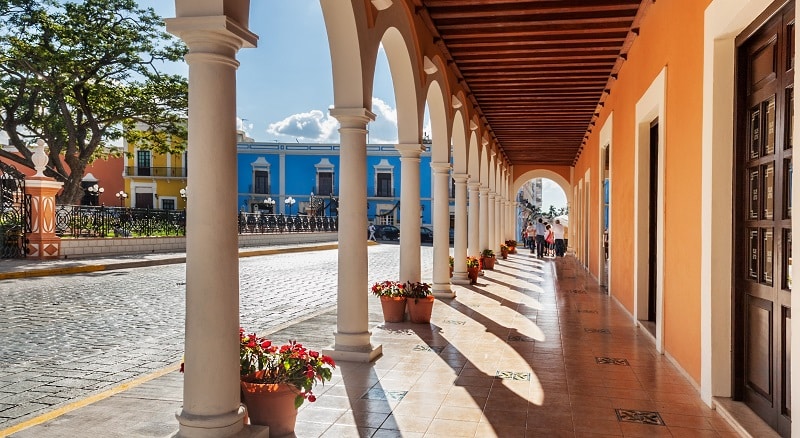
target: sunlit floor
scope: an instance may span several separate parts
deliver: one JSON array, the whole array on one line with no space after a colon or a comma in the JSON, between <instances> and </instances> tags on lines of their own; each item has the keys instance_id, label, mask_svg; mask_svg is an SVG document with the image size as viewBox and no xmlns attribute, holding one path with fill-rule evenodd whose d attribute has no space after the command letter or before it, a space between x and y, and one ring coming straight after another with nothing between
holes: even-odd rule
<instances>
[{"instance_id":1,"label":"sunlit floor","mask_svg":"<svg viewBox=\"0 0 800 438\"><path fill-rule=\"evenodd\" d=\"M665 357L657 354L650 336L633 326L627 313L594 282L572 257L539 260L523 249L480 277L477 286L456 287L457 299L436 301L431 326L415 324L380 324L373 332L373 342L383 344L383 356L372 364L341 363L333 380L317 390L321 395L315 404L306 403L299 412L296 433L300 437L325 436L352 437L574 437L631 436L720 437L737 436L722 417L702 403L696 390ZM380 318L378 305L370 298L371 319Z\"/></svg>"}]
</instances>

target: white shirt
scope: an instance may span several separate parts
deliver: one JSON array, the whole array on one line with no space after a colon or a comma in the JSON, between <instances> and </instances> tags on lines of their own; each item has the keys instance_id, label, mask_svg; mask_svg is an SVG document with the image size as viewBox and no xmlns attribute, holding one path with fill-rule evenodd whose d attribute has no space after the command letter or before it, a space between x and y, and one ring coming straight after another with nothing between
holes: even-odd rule
<instances>
[{"instance_id":1,"label":"white shirt","mask_svg":"<svg viewBox=\"0 0 800 438\"><path fill-rule=\"evenodd\" d=\"M555 236L553 237L556 239L564 239L564 228L562 224L552 224L551 226L551 230L553 231Z\"/></svg>"}]
</instances>

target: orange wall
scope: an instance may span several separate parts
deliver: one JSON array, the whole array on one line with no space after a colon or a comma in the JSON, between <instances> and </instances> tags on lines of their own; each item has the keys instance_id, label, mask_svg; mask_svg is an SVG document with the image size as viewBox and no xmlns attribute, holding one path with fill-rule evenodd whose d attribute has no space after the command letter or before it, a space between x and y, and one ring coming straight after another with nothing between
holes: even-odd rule
<instances>
[{"instance_id":1,"label":"orange wall","mask_svg":"<svg viewBox=\"0 0 800 438\"><path fill-rule=\"evenodd\" d=\"M703 12L711 0L674 0L667 2L657 2L650 7L641 25L640 35L635 41L606 102L600 118L575 169L576 182L590 167L592 182L590 222L592 233L601 233L598 219L600 200L597 188L599 181L598 157L599 131L609 114L613 113L611 239L612 251L611 292L633 314L634 194L635 105L663 68L667 65L666 88L664 150L664 266L664 341L666 350L698 383L700 379L700 235L699 216L701 205L702 76L703 68ZM598 238L591 236L590 267L597 276Z\"/></svg>"}]
</instances>

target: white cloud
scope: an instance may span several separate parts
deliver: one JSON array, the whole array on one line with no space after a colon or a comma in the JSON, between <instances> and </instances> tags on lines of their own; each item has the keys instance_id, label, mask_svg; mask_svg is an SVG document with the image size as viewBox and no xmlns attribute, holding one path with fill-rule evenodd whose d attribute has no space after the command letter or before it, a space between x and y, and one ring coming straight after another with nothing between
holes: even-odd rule
<instances>
[{"instance_id":1,"label":"white cloud","mask_svg":"<svg viewBox=\"0 0 800 438\"><path fill-rule=\"evenodd\" d=\"M338 120L319 110L312 110L308 112L295 114L291 115L280 121L268 125L267 133L274 135L286 137L303 141L314 142L338 142Z\"/></svg>"},{"instance_id":2,"label":"white cloud","mask_svg":"<svg viewBox=\"0 0 800 438\"><path fill-rule=\"evenodd\" d=\"M567 204L566 195L560 186L550 179L544 178L542 181L542 202L543 210L545 211L549 210L549 206L552 205L556 208L564 208Z\"/></svg>"},{"instance_id":3,"label":"white cloud","mask_svg":"<svg viewBox=\"0 0 800 438\"><path fill-rule=\"evenodd\" d=\"M393 108L380 98L374 97L372 99L373 110L377 116L376 121L382 117L391 123L396 127L397 125L397 112L396 108Z\"/></svg>"}]
</instances>

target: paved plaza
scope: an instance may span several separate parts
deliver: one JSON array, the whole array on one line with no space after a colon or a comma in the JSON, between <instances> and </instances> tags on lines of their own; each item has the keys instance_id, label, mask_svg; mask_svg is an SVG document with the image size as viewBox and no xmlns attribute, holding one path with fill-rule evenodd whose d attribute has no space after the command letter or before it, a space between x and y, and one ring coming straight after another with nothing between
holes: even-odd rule
<instances>
[{"instance_id":1,"label":"paved plaza","mask_svg":"<svg viewBox=\"0 0 800 438\"><path fill-rule=\"evenodd\" d=\"M0 285L0 430L25 420L154 372L175 367L182 355L185 296L185 263L62 275L1 280ZM245 328L271 332L290 323L334 308L336 304L337 252L331 249L240 258L240 321ZM369 276L373 281L398 277L399 246L395 245L370 246ZM431 248L426 246L422 251L423 264L430 267ZM430 269L424 274L430 279Z\"/></svg>"}]
</instances>

